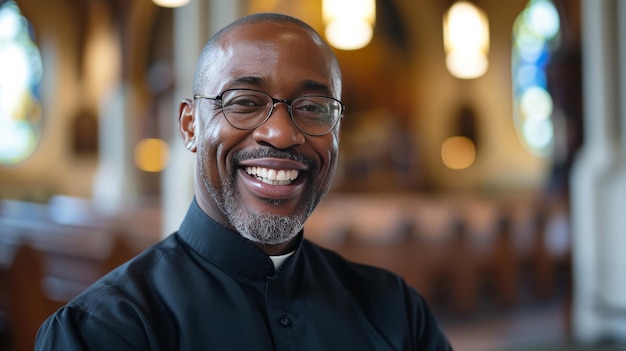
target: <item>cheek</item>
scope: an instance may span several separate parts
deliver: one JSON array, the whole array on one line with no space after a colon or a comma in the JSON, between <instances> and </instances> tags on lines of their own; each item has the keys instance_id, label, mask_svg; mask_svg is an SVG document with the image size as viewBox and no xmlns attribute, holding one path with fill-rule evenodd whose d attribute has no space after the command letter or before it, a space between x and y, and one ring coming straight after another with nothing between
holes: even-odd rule
<instances>
[{"instance_id":1,"label":"cheek","mask_svg":"<svg viewBox=\"0 0 626 351\"><path fill-rule=\"evenodd\" d=\"M205 159L206 172L214 173L219 172L222 177L232 173L231 164L231 159L232 151L239 142L245 138L244 133L231 127L224 119L217 116L213 116L204 123L199 126L202 139L202 144L203 150L202 155Z\"/></svg>"},{"instance_id":2,"label":"cheek","mask_svg":"<svg viewBox=\"0 0 626 351\"><path fill-rule=\"evenodd\" d=\"M201 158L203 171L212 181L210 182L215 183L219 178L219 172L221 172L224 165L220 160L221 149L223 149L219 124L216 120L216 117L208 117L198 123L196 133L199 137L199 144L198 157Z\"/></svg>"},{"instance_id":3,"label":"cheek","mask_svg":"<svg viewBox=\"0 0 626 351\"><path fill-rule=\"evenodd\" d=\"M322 155L322 167L319 180L318 187L321 196L323 196L329 192L333 181L338 160L338 152L339 140L338 136L332 134L329 138L324 145L325 145L325 151Z\"/></svg>"},{"instance_id":4,"label":"cheek","mask_svg":"<svg viewBox=\"0 0 626 351\"><path fill-rule=\"evenodd\" d=\"M335 163L337 158L339 146L339 134L338 130L330 133L328 135L329 140L328 141L328 152L330 156L332 162Z\"/></svg>"},{"instance_id":5,"label":"cheek","mask_svg":"<svg viewBox=\"0 0 626 351\"><path fill-rule=\"evenodd\" d=\"M327 181L330 181L335 169L337 161L338 155L339 139L338 135L333 133L326 136L317 143L315 145L316 150L318 150L318 153L322 159L321 170L324 177L328 178Z\"/></svg>"}]
</instances>

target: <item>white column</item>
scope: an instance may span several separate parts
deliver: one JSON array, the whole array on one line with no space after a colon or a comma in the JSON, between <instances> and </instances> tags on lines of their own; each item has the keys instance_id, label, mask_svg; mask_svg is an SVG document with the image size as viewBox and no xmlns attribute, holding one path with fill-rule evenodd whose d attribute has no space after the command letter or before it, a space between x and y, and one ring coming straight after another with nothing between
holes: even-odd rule
<instances>
[{"instance_id":1,"label":"white column","mask_svg":"<svg viewBox=\"0 0 626 351\"><path fill-rule=\"evenodd\" d=\"M622 268L618 252L607 247L607 243L625 248L624 223L621 223L621 233L617 233L619 223L626 215L626 196L618 195L620 185L618 170L621 157L619 124L620 98L624 92L617 75L619 65L626 70L626 64L618 59L618 20L617 3L621 0L581 0L583 73L584 119L585 141L572 170L571 194L573 249L573 334L578 341L589 343L608 337L617 338L615 324L619 319L609 318L610 312L617 312L617 290L621 284L612 280L621 273L615 271ZM622 298L626 292L621 291Z\"/></svg>"},{"instance_id":2,"label":"white column","mask_svg":"<svg viewBox=\"0 0 626 351\"><path fill-rule=\"evenodd\" d=\"M209 19L208 34L212 35L238 18L244 15L243 10L243 2L248 2L245 0L233 0L229 1L215 0L210 1L210 9L208 12Z\"/></svg>"},{"instance_id":3,"label":"white column","mask_svg":"<svg viewBox=\"0 0 626 351\"><path fill-rule=\"evenodd\" d=\"M615 37L613 43L615 62L611 65L614 78L611 106L615 108L615 119L620 121L621 131L619 148L616 154L614 167L610 171L606 180L605 192L606 212L602 213L600 218L606 225L606 232L597 238L601 254L598 257L598 270L599 282L598 293L599 305L606 324L607 333L609 337L618 340L626 345L626 0L617 0L616 11L609 13L615 23Z\"/></svg>"},{"instance_id":4,"label":"white column","mask_svg":"<svg viewBox=\"0 0 626 351\"><path fill-rule=\"evenodd\" d=\"M137 184L137 173L133 158L133 143L137 126L132 118L127 117L135 115L134 110L135 93L131 86L120 81L103 100L99 109L99 163L94 180L93 191L93 202L106 215L113 215L126 205L135 203L138 197Z\"/></svg>"},{"instance_id":5,"label":"white column","mask_svg":"<svg viewBox=\"0 0 626 351\"><path fill-rule=\"evenodd\" d=\"M195 156L185 148L177 132L178 128L177 116L179 103L185 98L192 98L193 77L198 57L205 43L211 35L224 26L240 16L241 1L199 0L192 0L188 5L175 9L173 23L175 89L173 95L174 110L172 116L172 122L175 126L169 140L171 151L170 165L164 170L162 187L163 201L163 237L177 230L187 210L193 195L193 180Z\"/></svg>"}]
</instances>

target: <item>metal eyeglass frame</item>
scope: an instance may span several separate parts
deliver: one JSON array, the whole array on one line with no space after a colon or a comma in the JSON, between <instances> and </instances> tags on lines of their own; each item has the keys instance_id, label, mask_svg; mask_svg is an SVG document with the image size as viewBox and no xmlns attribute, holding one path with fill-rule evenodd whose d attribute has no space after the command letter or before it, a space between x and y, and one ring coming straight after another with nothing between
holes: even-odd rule
<instances>
[{"instance_id":1,"label":"metal eyeglass frame","mask_svg":"<svg viewBox=\"0 0 626 351\"><path fill-rule=\"evenodd\" d=\"M210 97L196 94L194 96L194 100L199 99L207 99L215 101L219 101L223 116L232 127L241 130L251 130L259 127L268 121L274 111L276 104L283 103L287 105L290 118L293 123L300 132L312 136L322 136L327 134L335 128L343 117L345 111L345 107L341 101L331 97L320 95L306 95L290 100L277 99L264 92L253 89L241 89L228 89L214 97ZM222 103L224 94L225 94L231 91L248 91L262 94L271 99L272 105L266 117L259 123L251 127L245 128L235 126L229 119L223 109ZM301 129L301 128L296 121L293 115L291 107L293 102L306 97L319 97L333 100L339 103L341 110L337 119L325 133L311 133Z\"/></svg>"}]
</instances>

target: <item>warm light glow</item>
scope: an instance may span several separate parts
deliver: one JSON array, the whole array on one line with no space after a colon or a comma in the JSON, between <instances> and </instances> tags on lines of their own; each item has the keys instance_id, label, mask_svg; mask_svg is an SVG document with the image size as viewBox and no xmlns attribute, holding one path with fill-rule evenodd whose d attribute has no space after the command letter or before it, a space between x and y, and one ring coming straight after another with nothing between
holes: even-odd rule
<instances>
[{"instance_id":1,"label":"warm light glow","mask_svg":"<svg viewBox=\"0 0 626 351\"><path fill-rule=\"evenodd\" d=\"M486 72L488 67L489 35L488 21L484 12L469 2L465 1L457 1L450 8L444 16L444 46L446 54L446 66L450 73L457 78L468 79L480 77Z\"/></svg>"},{"instance_id":2,"label":"warm light glow","mask_svg":"<svg viewBox=\"0 0 626 351\"><path fill-rule=\"evenodd\" d=\"M375 0L323 0L322 8L324 22L327 23L347 18L357 18L365 21L373 25L375 22L376 9Z\"/></svg>"},{"instance_id":3,"label":"warm light glow","mask_svg":"<svg viewBox=\"0 0 626 351\"><path fill-rule=\"evenodd\" d=\"M475 145L469 138L461 136L453 136L444 141L441 148L441 155L442 161L446 167L455 170L459 170L469 168L474 163L476 155Z\"/></svg>"},{"instance_id":4,"label":"warm light glow","mask_svg":"<svg viewBox=\"0 0 626 351\"><path fill-rule=\"evenodd\" d=\"M170 156L169 148L166 142L160 139L148 138L139 142L135 148L135 163L139 169L148 172L160 172L166 167L169 161L169 154Z\"/></svg>"},{"instance_id":5,"label":"warm light glow","mask_svg":"<svg viewBox=\"0 0 626 351\"><path fill-rule=\"evenodd\" d=\"M159 6L172 8L179 7L186 5L191 1L189 0L153 0L154 3Z\"/></svg>"},{"instance_id":6,"label":"warm light glow","mask_svg":"<svg viewBox=\"0 0 626 351\"><path fill-rule=\"evenodd\" d=\"M335 47L342 50L355 50L365 47L371 40L373 36L373 29L369 24L357 19L349 19L347 20L337 20L330 23L326 26L325 34L331 44Z\"/></svg>"},{"instance_id":7,"label":"warm light glow","mask_svg":"<svg viewBox=\"0 0 626 351\"><path fill-rule=\"evenodd\" d=\"M446 47L451 51L457 50L470 51L479 50L483 51L488 49L489 44L488 37L488 26L485 14L471 3L463 1L459 1L452 5L444 19L445 41Z\"/></svg>"},{"instance_id":8,"label":"warm light glow","mask_svg":"<svg viewBox=\"0 0 626 351\"><path fill-rule=\"evenodd\" d=\"M458 78L465 79L469 79L478 78L486 73L488 66L488 59L483 53L471 51L451 51L446 57L446 64L447 68L452 75Z\"/></svg>"},{"instance_id":9,"label":"warm light glow","mask_svg":"<svg viewBox=\"0 0 626 351\"><path fill-rule=\"evenodd\" d=\"M373 36L373 28L375 23L376 13L375 0L323 0L322 5L323 18L326 26L325 33L326 38L331 45L339 49L346 50L354 50L362 48L369 44Z\"/></svg>"}]
</instances>

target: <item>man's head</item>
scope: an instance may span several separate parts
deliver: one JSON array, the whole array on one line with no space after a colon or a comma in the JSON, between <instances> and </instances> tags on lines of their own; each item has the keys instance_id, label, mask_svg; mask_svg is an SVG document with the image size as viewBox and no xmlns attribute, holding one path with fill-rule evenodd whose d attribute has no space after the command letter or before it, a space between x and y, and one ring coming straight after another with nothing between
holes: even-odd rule
<instances>
[{"instance_id":1,"label":"man's head","mask_svg":"<svg viewBox=\"0 0 626 351\"><path fill-rule=\"evenodd\" d=\"M185 100L180 107L180 132L188 148L197 153L195 195L201 208L215 220L238 231L242 235L267 249L283 247L300 231L305 221L330 187L337 159L339 126L319 116L333 116L333 121L343 112L337 110L342 104L333 101L341 98L341 77L338 63L331 50L311 27L294 18L277 14L255 14L236 21L219 32L208 42L199 59L194 80L194 101ZM269 119L251 124L245 122L251 108L257 108L261 103L259 99L265 99L269 109L272 104L271 98L276 99ZM297 127L290 115L288 103L302 97L307 97L291 104L292 115L296 116ZM333 128L324 135L311 135L324 129L323 124ZM312 122L308 117L314 111L320 111Z\"/></svg>"}]
</instances>

